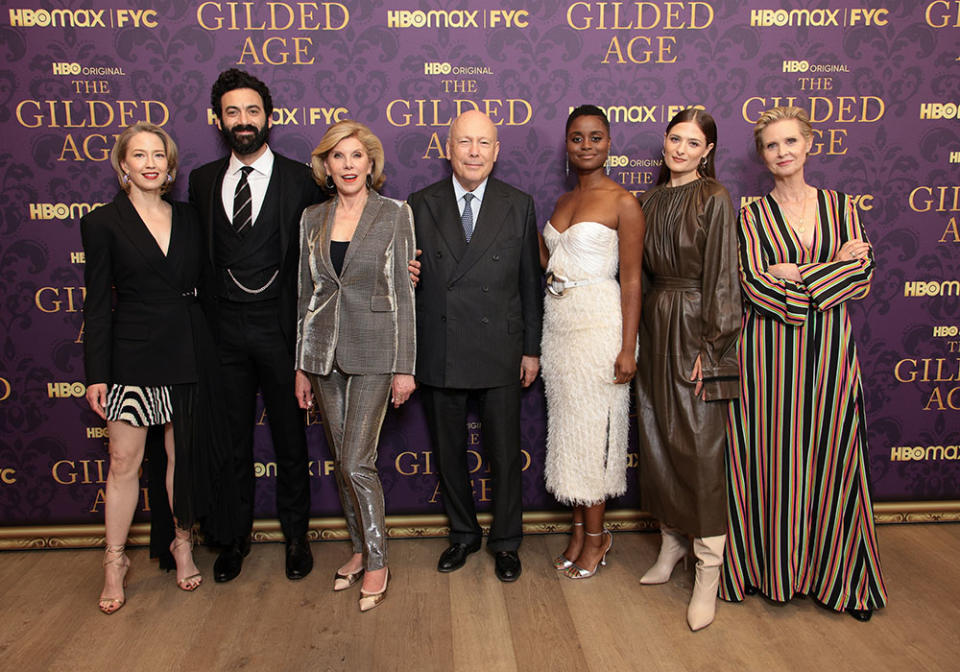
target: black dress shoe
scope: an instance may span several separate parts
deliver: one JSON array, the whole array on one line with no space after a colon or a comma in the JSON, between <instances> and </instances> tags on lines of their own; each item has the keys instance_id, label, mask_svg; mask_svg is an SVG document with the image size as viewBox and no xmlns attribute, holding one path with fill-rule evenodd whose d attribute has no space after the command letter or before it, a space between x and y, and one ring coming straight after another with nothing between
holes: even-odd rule
<instances>
[{"instance_id":1,"label":"black dress shoe","mask_svg":"<svg viewBox=\"0 0 960 672\"><path fill-rule=\"evenodd\" d=\"M307 538L306 536L286 541L286 577L291 580L298 580L303 578L309 574L313 567L313 558Z\"/></svg>"},{"instance_id":2,"label":"black dress shoe","mask_svg":"<svg viewBox=\"0 0 960 672\"><path fill-rule=\"evenodd\" d=\"M503 582L512 582L517 580L521 574L522 570L522 566L517 551L500 551L495 553L495 570L497 578Z\"/></svg>"},{"instance_id":3,"label":"black dress shoe","mask_svg":"<svg viewBox=\"0 0 960 672\"><path fill-rule=\"evenodd\" d=\"M863 610L851 608L847 608L846 611L855 619L861 622L866 622L870 620L872 616L872 609L863 609Z\"/></svg>"},{"instance_id":4,"label":"black dress shoe","mask_svg":"<svg viewBox=\"0 0 960 672\"><path fill-rule=\"evenodd\" d=\"M214 580L221 583L230 581L238 576L241 571L244 557L248 555L250 551L250 537L247 536L236 540L228 546L222 549L214 564Z\"/></svg>"},{"instance_id":5,"label":"black dress shoe","mask_svg":"<svg viewBox=\"0 0 960 672\"><path fill-rule=\"evenodd\" d=\"M471 544L453 543L441 554L437 568L439 572L452 572L460 568L464 565L468 555L477 551L480 549L480 542L478 541Z\"/></svg>"}]
</instances>

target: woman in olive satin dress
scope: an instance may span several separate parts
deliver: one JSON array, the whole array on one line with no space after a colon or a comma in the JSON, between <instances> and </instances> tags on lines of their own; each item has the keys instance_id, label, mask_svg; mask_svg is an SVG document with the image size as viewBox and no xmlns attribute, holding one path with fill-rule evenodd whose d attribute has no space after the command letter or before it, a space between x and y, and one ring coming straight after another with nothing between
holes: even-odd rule
<instances>
[{"instance_id":1,"label":"woman in olive satin dress","mask_svg":"<svg viewBox=\"0 0 960 672\"><path fill-rule=\"evenodd\" d=\"M738 395L737 337L740 329L741 309L737 262L736 216L727 190L713 178L717 137L714 119L701 109L690 108L675 115L664 134L663 165L657 186L640 197L647 223L644 241L644 269L649 279L644 298L640 334L640 364L637 379L641 493L642 506L661 522L661 545L658 561L640 578L643 584L667 583L675 564L688 552L690 534L697 559L696 582L687 613L688 624L693 631L708 626L713 620L726 531L725 476L726 424L730 399Z\"/></svg>"}]
</instances>

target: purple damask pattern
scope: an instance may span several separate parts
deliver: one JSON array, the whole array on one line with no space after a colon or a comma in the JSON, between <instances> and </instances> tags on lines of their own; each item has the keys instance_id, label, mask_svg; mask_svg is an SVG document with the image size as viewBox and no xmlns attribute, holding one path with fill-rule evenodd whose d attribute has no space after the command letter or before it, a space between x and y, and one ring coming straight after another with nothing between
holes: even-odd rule
<instances>
[{"instance_id":1,"label":"purple damask pattern","mask_svg":"<svg viewBox=\"0 0 960 672\"><path fill-rule=\"evenodd\" d=\"M0 6L0 125L0 481L0 526L99 522L108 454L101 424L82 400L83 270L78 220L85 210L112 198L118 185L106 160L115 135L126 124L146 118L164 125L181 145L181 171L173 195L183 200L188 170L226 152L209 120L209 87L220 70L238 65L249 69L270 84L277 109L270 143L275 150L304 162L330 122L349 116L365 122L381 137L387 156L385 195L398 198L450 174L442 149L449 120L473 104L492 112L503 146L495 175L534 195L541 225L571 181L565 176L562 129L569 108L587 102L607 108L612 122L614 179L639 194L657 179L663 130L671 114L687 105L703 105L719 121L718 172L736 202L763 195L772 184L754 155L750 124L764 107L791 102L810 110L820 134L807 173L810 183L855 194L879 263L870 295L853 307L871 442L871 475L876 501L960 499L960 284L960 252L959 9L947 2L782 0L614 3L519 0L509 8L488 0L277 2L271 17L267 3L204 3L179 0L64 0L32 2L3 0ZM391 514L442 512L422 411L416 399L384 421L379 463ZM524 506L534 511L559 508L543 487L545 412L539 380L523 399ZM308 418L314 515L340 514L319 417ZM258 515L272 517L274 470L266 426L258 434ZM471 427L475 487L481 510L489 480L477 427ZM637 507L636 467L630 466L628 492L611 506Z\"/></svg>"}]
</instances>

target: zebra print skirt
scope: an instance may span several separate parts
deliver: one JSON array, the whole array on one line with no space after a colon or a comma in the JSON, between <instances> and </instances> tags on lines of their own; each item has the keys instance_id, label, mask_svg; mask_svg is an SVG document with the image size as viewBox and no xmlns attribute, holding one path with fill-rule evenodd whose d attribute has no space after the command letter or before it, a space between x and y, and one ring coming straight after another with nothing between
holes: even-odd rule
<instances>
[{"instance_id":1,"label":"zebra print skirt","mask_svg":"<svg viewBox=\"0 0 960 672\"><path fill-rule=\"evenodd\" d=\"M146 387L117 384L113 384L108 393L106 411L107 421L124 421L136 427L145 427L155 425L161 425L171 422L173 414L171 399L171 390L170 386Z\"/></svg>"}]
</instances>

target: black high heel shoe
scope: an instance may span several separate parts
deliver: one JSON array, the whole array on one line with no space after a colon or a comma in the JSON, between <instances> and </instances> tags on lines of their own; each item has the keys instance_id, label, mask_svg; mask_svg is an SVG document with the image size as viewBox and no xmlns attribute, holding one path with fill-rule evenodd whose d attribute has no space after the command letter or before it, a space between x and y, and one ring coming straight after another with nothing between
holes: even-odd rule
<instances>
[{"instance_id":1,"label":"black high heel shoe","mask_svg":"<svg viewBox=\"0 0 960 672\"><path fill-rule=\"evenodd\" d=\"M872 615L872 609L861 609L847 608L845 611L849 614L856 620L862 622L867 622L871 619Z\"/></svg>"}]
</instances>

